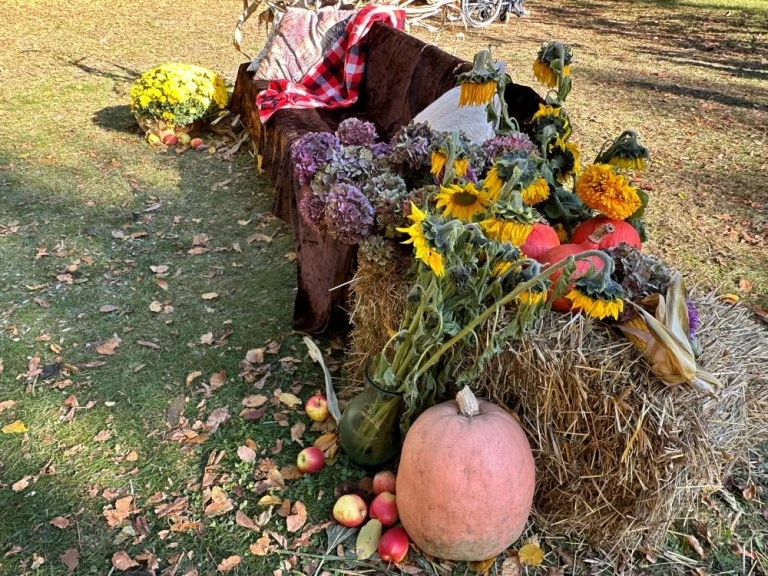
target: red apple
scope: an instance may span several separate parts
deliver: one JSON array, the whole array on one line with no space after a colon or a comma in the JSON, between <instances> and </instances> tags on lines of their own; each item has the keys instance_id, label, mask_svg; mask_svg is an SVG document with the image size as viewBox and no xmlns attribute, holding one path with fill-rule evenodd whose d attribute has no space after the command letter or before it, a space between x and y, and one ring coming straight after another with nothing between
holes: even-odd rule
<instances>
[{"instance_id":1,"label":"red apple","mask_svg":"<svg viewBox=\"0 0 768 576\"><path fill-rule=\"evenodd\" d=\"M324 453L317 447L312 446L304 449L298 454L297 461L297 467L300 472L305 473L315 473L320 471L324 467L325 461Z\"/></svg>"},{"instance_id":2,"label":"red apple","mask_svg":"<svg viewBox=\"0 0 768 576\"><path fill-rule=\"evenodd\" d=\"M379 520L384 527L388 527L393 526L399 519L395 495L389 492L382 492L375 497L370 506L369 511L370 518Z\"/></svg>"},{"instance_id":3,"label":"red apple","mask_svg":"<svg viewBox=\"0 0 768 576\"><path fill-rule=\"evenodd\" d=\"M193 149L197 149L205 145L203 140L200 138L194 138L190 141L190 145Z\"/></svg>"},{"instance_id":4,"label":"red apple","mask_svg":"<svg viewBox=\"0 0 768 576\"><path fill-rule=\"evenodd\" d=\"M378 546L378 553L381 559L388 562L401 562L406 556L408 552L410 540L408 535L402 527L398 526L390 529L381 536Z\"/></svg>"},{"instance_id":5,"label":"red apple","mask_svg":"<svg viewBox=\"0 0 768 576\"><path fill-rule=\"evenodd\" d=\"M179 139L178 138L175 134L171 133L169 133L164 136L162 140L166 145L173 146L177 144Z\"/></svg>"},{"instance_id":6,"label":"red apple","mask_svg":"<svg viewBox=\"0 0 768 576\"><path fill-rule=\"evenodd\" d=\"M355 494L347 494L340 497L335 504L333 508L333 518L340 524L347 527L356 527L362 525L366 518L367 514L367 507L365 501L359 496Z\"/></svg>"},{"instance_id":7,"label":"red apple","mask_svg":"<svg viewBox=\"0 0 768 576\"><path fill-rule=\"evenodd\" d=\"M373 481L373 492L377 495L383 492L389 492L395 495L396 491L396 475L390 471L383 471L375 474Z\"/></svg>"},{"instance_id":8,"label":"red apple","mask_svg":"<svg viewBox=\"0 0 768 576\"><path fill-rule=\"evenodd\" d=\"M327 401L324 395L317 394L308 400L305 405L305 411L309 418L317 422L322 422L326 420L329 415L329 411L327 405Z\"/></svg>"}]
</instances>

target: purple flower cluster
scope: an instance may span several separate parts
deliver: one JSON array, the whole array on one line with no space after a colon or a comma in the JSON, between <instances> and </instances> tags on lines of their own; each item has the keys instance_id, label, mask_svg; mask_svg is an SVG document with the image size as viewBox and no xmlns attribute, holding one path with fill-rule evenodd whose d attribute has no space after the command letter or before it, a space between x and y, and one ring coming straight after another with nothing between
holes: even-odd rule
<instances>
[{"instance_id":1,"label":"purple flower cluster","mask_svg":"<svg viewBox=\"0 0 768 576\"><path fill-rule=\"evenodd\" d=\"M340 183L332 186L327 194L324 212L329 231L334 237L347 244L356 244L370 235L374 224L374 210L370 202L358 188L350 184Z\"/></svg>"},{"instance_id":2,"label":"purple flower cluster","mask_svg":"<svg viewBox=\"0 0 768 576\"><path fill-rule=\"evenodd\" d=\"M525 133L516 133L505 136L496 136L488 140L481 145L485 156L490 162L508 152L514 150L521 150L530 153L536 152L536 146Z\"/></svg>"},{"instance_id":3,"label":"purple flower cluster","mask_svg":"<svg viewBox=\"0 0 768 576\"><path fill-rule=\"evenodd\" d=\"M412 123L402 127L394 136L391 143L392 149L390 155L392 162L397 165L403 165L413 170L418 170L429 165L431 161L431 147L437 136L427 123Z\"/></svg>"},{"instance_id":4,"label":"purple flower cluster","mask_svg":"<svg viewBox=\"0 0 768 576\"><path fill-rule=\"evenodd\" d=\"M302 186L309 183L316 171L328 163L333 157L334 152L340 148L340 140L335 134L324 132L310 132L302 136L292 145L291 158L294 168L294 175Z\"/></svg>"},{"instance_id":5,"label":"purple flower cluster","mask_svg":"<svg viewBox=\"0 0 768 576\"><path fill-rule=\"evenodd\" d=\"M355 118L348 118L340 123L337 128L337 134L342 145L356 145L368 147L374 146L377 138L375 127L372 123Z\"/></svg>"},{"instance_id":6,"label":"purple flower cluster","mask_svg":"<svg viewBox=\"0 0 768 576\"><path fill-rule=\"evenodd\" d=\"M321 233L325 231L326 227L324 220L324 212L326 205L325 200L320 196L308 189L305 194L300 199L298 205L299 212L304 221L311 225L317 232Z\"/></svg>"}]
</instances>

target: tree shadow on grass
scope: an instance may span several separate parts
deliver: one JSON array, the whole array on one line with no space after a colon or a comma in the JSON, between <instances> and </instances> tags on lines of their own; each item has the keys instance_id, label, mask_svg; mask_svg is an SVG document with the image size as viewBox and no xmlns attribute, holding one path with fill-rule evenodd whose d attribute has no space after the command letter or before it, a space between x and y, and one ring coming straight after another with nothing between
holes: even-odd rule
<instances>
[{"instance_id":1,"label":"tree shadow on grass","mask_svg":"<svg viewBox=\"0 0 768 576\"><path fill-rule=\"evenodd\" d=\"M141 73L134 69L118 64L112 64L112 69L105 69L85 64L86 57L75 60L68 60L67 63L91 75L97 76L114 80L120 82L133 82L139 77Z\"/></svg>"},{"instance_id":2,"label":"tree shadow on grass","mask_svg":"<svg viewBox=\"0 0 768 576\"><path fill-rule=\"evenodd\" d=\"M116 106L110 106L97 111L92 115L92 122L96 125L106 130L135 134L140 133L140 128L132 114L128 105L120 105Z\"/></svg>"}]
</instances>

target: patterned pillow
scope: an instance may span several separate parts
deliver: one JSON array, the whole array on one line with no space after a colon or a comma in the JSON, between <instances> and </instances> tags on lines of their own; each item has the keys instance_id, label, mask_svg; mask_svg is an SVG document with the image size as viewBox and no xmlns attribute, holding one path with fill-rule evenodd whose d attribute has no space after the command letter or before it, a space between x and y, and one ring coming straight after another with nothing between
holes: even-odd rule
<instances>
[{"instance_id":1,"label":"patterned pillow","mask_svg":"<svg viewBox=\"0 0 768 576\"><path fill-rule=\"evenodd\" d=\"M248 70L255 70L254 79L286 79L297 83L311 67L318 62L338 38L344 34L347 21L356 12L349 10L336 10L332 8L322 8L318 10L310 10L298 8L288 8L275 28L259 58L254 61Z\"/></svg>"}]
</instances>

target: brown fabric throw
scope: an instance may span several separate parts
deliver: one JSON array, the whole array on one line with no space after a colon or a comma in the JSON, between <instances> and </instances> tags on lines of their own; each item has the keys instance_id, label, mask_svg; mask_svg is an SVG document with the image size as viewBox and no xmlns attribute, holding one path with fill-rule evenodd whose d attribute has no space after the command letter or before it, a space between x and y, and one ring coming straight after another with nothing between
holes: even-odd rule
<instances>
[{"instance_id":1,"label":"brown fabric throw","mask_svg":"<svg viewBox=\"0 0 768 576\"><path fill-rule=\"evenodd\" d=\"M297 209L300 187L294 176L290 158L291 144L306 132L333 131L344 118L357 117L374 123L381 138L388 140L398 129L445 92L454 86L456 74L469 69L470 64L402 32L381 24L375 24L369 33L368 57L361 97L354 106L343 110L304 109L298 110L285 109L277 111L265 125L261 125L255 105L256 94L267 86L265 80L254 80L245 63L240 67L230 107L241 116L252 136L262 160L262 166L275 183L275 193L272 211L278 217L291 224L297 257L297 292L294 311L294 328L313 333L347 328L347 315L343 307L347 296L346 288L335 288L352 278L354 269L357 247L343 244L328 236L321 236L302 221ZM511 108L510 113L523 125L536 110L541 99L532 89L511 84L504 95Z\"/></svg>"}]
</instances>

